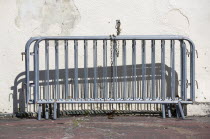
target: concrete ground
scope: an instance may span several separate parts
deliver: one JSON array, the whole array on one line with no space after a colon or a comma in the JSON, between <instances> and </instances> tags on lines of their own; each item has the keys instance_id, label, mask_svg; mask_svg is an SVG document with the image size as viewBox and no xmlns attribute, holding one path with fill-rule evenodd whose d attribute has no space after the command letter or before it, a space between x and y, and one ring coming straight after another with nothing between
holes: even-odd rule
<instances>
[{"instance_id":1,"label":"concrete ground","mask_svg":"<svg viewBox=\"0 0 210 139\"><path fill-rule=\"evenodd\" d=\"M116 116L111 119L106 116L80 116L74 117L60 118L56 120L43 120L39 121L35 119L19 119L15 118L9 119L0 119L0 138L3 139L23 139L38 139L36 138L45 139L53 139L84 138L86 139L91 138L91 139L98 138L135 138L168 139L173 139L177 138L184 139L210 139L210 117L189 117L185 120L173 118L162 119L161 117L153 117L131 116Z\"/></svg>"}]
</instances>

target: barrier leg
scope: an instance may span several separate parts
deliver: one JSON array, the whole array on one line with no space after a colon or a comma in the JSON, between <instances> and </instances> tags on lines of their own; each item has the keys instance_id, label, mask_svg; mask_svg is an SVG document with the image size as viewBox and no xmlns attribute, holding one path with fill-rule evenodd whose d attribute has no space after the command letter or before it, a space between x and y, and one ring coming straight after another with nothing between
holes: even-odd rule
<instances>
[{"instance_id":1,"label":"barrier leg","mask_svg":"<svg viewBox=\"0 0 210 139\"><path fill-rule=\"evenodd\" d=\"M53 110L54 108L53 115L53 120L56 120L57 118L57 105L58 104L54 103L54 107Z\"/></svg>"},{"instance_id":2,"label":"barrier leg","mask_svg":"<svg viewBox=\"0 0 210 139\"><path fill-rule=\"evenodd\" d=\"M179 109L182 119L185 119L184 113L182 107L180 100L178 103Z\"/></svg>"},{"instance_id":3,"label":"barrier leg","mask_svg":"<svg viewBox=\"0 0 210 139\"><path fill-rule=\"evenodd\" d=\"M41 120L41 116L42 108L42 104L39 104L38 111L38 120Z\"/></svg>"},{"instance_id":4,"label":"barrier leg","mask_svg":"<svg viewBox=\"0 0 210 139\"><path fill-rule=\"evenodd\" d=\"M60 116L60 104L57 104L57 118L61 117Z\"/></svg>"},{"instance_id":5,"label":"barrier leg","mask_svg":"<svg viewBox=\"0 0 210 139\"><path fill-rule=\"evenodd\" d=\"M165 113L165 104L162 104L162 117L165 119L166 118Z\"/></svg>"},{"instance_id":6,"label":"barrier leg","mask_svg":"<svg viewBox=\"0 0 210 139\"><path fill-rule=\"evenodd\" d=\"M49 118L52 118L52 104L49 104Z\"/></svg>"},{"instance_id":7,"label":"barrier leg","mask_svg":"<svg viewBox=\"0 0 210 139\"><path fill-rule=\"evenodd\" d=\"M49 119L49 104L46 104L45 109L45 119Z\"/></svg>"},{"instance_id":8,"label":"barrier leg","mask_svg":"<svg viewBox=\"0 0 210 139\"><path fill-rule=\"evenodd\" d=\"M178 104L176 104L176 115L178 119L180 117L180 113Z\"/></svg>"},{"instance_id":9,"label":"barrier leg","mask_svg":"<svg viewBox=\"0 0 210 139\"><path fill-rule=\"evenodd\" d=\"M167 105L168 117L171 118L171 109L170 104Z\"/></svg>"}]
</instances>

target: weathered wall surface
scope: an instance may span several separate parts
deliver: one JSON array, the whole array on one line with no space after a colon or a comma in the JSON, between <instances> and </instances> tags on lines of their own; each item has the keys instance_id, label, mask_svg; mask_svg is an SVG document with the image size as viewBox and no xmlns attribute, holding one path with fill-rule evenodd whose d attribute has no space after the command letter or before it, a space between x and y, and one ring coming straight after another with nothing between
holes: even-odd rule
<instances>
[{"instance_id":1,"label":"weathered wall surface","mask_svg":"<svg viewBox=\"0 0 210 139\"><path fill-rule=\"evenodd\" d=\"M210 0L204 0L201 1L197 0L146 0L90 0L86 1L82 0L9 0L0 0L0 37L1 44L0 47L0 61L1 65L0 74L0 112L5 113L13 113L13 104L14 82L19 73L24 72L24 62L22 62L20 53L24 50L24 46L27 40L32 36L50 36L81 35L106 35L115 34L115 28L114 28L116 19L120 19L122 23L122 35L153 35L157 34L168 35L172 34L177 35L182 35L190 37L194 41L200 57L196 61L196 79L200 85L196 91L196 99L199 103L188 107L189 115L205 115L210 113L210 84L210 77L209 72L210 64L209 57L210 53L209 50L210 38L209 40L210 30L209 26L210 22Z\"/></svg>"}]
</instances>

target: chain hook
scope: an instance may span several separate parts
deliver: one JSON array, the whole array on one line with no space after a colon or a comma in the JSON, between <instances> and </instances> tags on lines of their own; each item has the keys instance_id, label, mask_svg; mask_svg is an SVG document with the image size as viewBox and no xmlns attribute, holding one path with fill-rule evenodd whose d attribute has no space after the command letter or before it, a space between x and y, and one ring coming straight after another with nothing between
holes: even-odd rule
<instances>
[{"instance_id":1,"label":"chain hook","mask_svg":"<svg viewBox=\"0 0 210 139\"><path fill-rule=\"evenodd\" d=\"M116 24L115 28L117 29L117 36L120 35L121 31L121 27L120 29L121 24L120 20L116 20ZM119 57L119 40L117 40L117 45L116 52L116 56Z\"/></svg>"},{"instance_id":2,"label":"chain hook","mask_svg":"<svg viewBox=\"0 0 210 139\"><path fill-rule=\"evenodd\" d=\"M25 55L27 54L24 52L21 53L22 57L22 62L24 58L24 54Z\"/></svg>"},{"instance_id":3,"label":"chain hook","mask_svg":"<svg viewBox=\"0 0 210 139\"><path fill-rule=\"evenodd\" d=\"M117 29L117 36L120 35L121 31L121 27L120 29L121 24L120 20L116 20L116 24L115 28Z\"/></svg>"}]
</instances>

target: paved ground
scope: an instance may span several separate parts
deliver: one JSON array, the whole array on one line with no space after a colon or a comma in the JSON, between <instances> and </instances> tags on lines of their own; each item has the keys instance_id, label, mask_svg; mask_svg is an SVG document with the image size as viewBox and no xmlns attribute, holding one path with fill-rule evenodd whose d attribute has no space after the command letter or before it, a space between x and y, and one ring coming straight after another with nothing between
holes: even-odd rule
<instances>
[{"instance_id":1,"label":"paved ground","mask_svg":"<svg viewBox=\"0 0 210 139\"><path fill-rule=\"evenodd\" d=\"M189 117L185 120L178 119L172 118L163 119L160 117L153 117L131 116L115 116L114 119L109 119L105 116L101 116L91 117L85 116L83 117L75 117L61 118L57 120L46 120L38 121L35 119L0 119L0 138L2 139L6 138L17 139L17 138L32 139L38 138L43 139L53 139L84 138L86 139L91 138L143 138L166 139L173 139L178 138L185 139L210 139L210 117Z\"/></svg>"}]
</instances>

